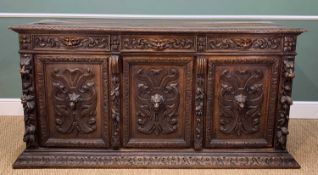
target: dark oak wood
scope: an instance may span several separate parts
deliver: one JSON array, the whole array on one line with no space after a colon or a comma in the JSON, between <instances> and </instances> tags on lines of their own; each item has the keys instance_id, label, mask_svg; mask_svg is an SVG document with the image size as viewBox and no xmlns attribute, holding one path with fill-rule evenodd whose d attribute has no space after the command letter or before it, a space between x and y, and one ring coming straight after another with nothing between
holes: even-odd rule
<instances>
[{"instance_id":1,"label":"dark oak wood","mask_svg":"<svg viewBox=\"0 0 318 175\"><path fill-rule=\"evenodd\" d=\"M19 33L21 74L23 94L21 99L24 107L26 149L13 164L13 168L197 168L300 168L298 164L286 149L288 130L289 108L292 103L291 94L297 36L305 30L278 26L271 23L186 21L130 20L113 20L95 21L54 21L15 26L10 28Z\"/></svg>"}]
</instances>

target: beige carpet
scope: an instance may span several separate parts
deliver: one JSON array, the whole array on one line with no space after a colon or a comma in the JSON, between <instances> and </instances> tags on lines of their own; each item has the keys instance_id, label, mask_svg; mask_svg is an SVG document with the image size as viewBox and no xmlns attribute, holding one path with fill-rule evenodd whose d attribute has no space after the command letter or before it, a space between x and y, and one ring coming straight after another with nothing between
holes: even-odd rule
<instances>
[{"instance_id":1,"label":"beige carpet","mask_svg":"<svg viewBox=\"0 0 318 175\"><path fill-rule=\"evenodd\" d=\"M231 174L238 175L294 175L298 175L302 174L307 175L311 175L318 174L318 120L291 120L290 125L290 134L288 142L288 149L300 164L302 168L300 169L284 170L280 169L276 170L271 170L263 169L259 170L255 169L247 170L205 169L201 170L195 169L190 170L186 169L129 169L32 169L24 170L26 169L13 170L11 166L14 161L24 148L24 144L22 140L23 132L23 118L21 117L0 116L0 175L6 175L17 174L25 175L29 174L44 175L61 175L65 174L70 175L110 175L114 174L131 175L152 175L156 174L165 175L171 174L176 175L214 175L212 174L223 175Z\"/></svg>"}]
</instances>

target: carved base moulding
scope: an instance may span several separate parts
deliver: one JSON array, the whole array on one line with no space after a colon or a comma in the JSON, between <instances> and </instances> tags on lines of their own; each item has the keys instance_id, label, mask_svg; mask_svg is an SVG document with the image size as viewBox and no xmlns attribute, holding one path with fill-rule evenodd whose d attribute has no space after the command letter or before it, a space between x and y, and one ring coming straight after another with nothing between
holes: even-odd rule
<instances>
[{"instance_id":1,"label":"carved base moulding","mask_svg":"<svg viewBox=\"0 0 318 175\"><path fill-rule=\"evenodd\" d=\"M81 150L80 153L76 151L53 149L49 151L42 150L36 151L37 150L24 151L19 157L13 165L14 168L93 168L91 167L98 168L200 168L204 169L211 168L238 168L242 169L255 168L299 168L299 165L289 153L285 152L257 152L249 153L248 151L240 152L203 152L175 151L124 151L120 152L112 151L103 151L99 150L85 151Z\"/></svg>"},{"instance_id":2,"label":"carved base moulding","mask_svg":"<svg viewBox=\"0 0 318 175\"><path fill-rule=\"evenodd\" d=\"M116 21L107 20L103 21L51 21L10 27L19 34L21 79L22 79L22 101L24 110L25 126L24 141L27 147L14 163L12 168L299 168L300 166L288 152L286 146L288 131L289 109L291 104L292 80L295 76L294 69L296 42L297 36L305 30L279 26L269 23L254 23L238 22L234 23L183 21L161 21L159 25L156 21L145 20Z\"/></svg>"}]
</instances>

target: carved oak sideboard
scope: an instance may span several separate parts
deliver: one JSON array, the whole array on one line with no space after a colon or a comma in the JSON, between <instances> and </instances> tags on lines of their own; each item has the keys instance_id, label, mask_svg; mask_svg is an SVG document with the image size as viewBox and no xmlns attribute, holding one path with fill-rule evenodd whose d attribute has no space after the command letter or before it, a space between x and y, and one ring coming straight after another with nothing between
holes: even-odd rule
<instances>
[{"instance_id":1,"label":"carved oak sideboard","mask_svg":"<svg viewBox=\"0 0 318 175\"><path fill-rule=\"evenodd\" d=\"M21 75L22 79L22 103L24 108L25 128L24 140L26 148L13 165L14 168L212 168L300 168L298 164L285 148L288 132L289 109L292 102L291 96L296 44L296 37L305 30L278 26L271 23L186 21L138 20L106 21L60 21L42 22L10 27L19 34Z\"/></svg>"}]
</instances>

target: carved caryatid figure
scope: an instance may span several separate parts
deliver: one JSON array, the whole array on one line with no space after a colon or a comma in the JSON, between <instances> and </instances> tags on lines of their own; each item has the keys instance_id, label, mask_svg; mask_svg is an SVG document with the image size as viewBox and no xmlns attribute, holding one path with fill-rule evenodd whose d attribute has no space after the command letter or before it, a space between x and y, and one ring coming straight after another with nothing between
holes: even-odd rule
<instances>
[{"instance_id":1,"label":"carved caryatid figure","mask_svg":"<svg viewBox=\"0 0 318 175\"><path fill-rule=\"evenodd\" d=\"M58 132L62 133L66 133L85 134L93 132L96 128L96 110L97 96L95 88L94 77L94 73L90 69L70 68L65 69L55 69L52 74L53 98L53 103L54 107L56 128Z\"/></svg>"},{"instance_id":2,"label":"carved caryatid figure","mask_svg":"<svg viewBox=\"0 0 318 175\"><path fill-rule=\"evenodd\" d=\"M177 129L177 123L179 104L179 99L178 80L179 74L177 69L163 68L159 69L155 68L141 68L137 70L136 79L136 84L137 88L136 101L137 129L140 132L144 134L154 134L156 135L174 133Z\"/></svg>"}]
</instances>

